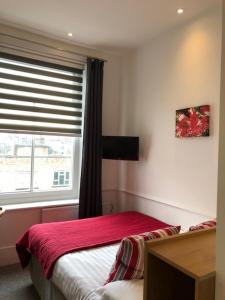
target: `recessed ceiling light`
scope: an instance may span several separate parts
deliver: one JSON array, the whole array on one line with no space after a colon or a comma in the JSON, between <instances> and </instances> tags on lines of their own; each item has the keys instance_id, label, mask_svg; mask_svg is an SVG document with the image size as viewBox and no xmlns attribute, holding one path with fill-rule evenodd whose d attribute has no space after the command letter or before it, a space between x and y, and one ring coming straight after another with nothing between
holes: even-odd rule
<instances>
[{"instance_id":1,"label":"recessed ceiling light","mask_svg":"<svg viewBox=\"0 0 225 300\"><path fill-rule=\"evenodd\" d=\"M181 8L180 7L177 11L178 14L183 14L184 12L185 11Z\"/></svg>"},{"instance_id":2,"label":"recessed ceiling light","mask_svg":"<svg viewBox=\"0 0 225 300\"><path fill-rule=\"evenodd\" d=\"M74 35L71 33L66 34L70 37L72 37Z\"/></svg>"}]
</instances>

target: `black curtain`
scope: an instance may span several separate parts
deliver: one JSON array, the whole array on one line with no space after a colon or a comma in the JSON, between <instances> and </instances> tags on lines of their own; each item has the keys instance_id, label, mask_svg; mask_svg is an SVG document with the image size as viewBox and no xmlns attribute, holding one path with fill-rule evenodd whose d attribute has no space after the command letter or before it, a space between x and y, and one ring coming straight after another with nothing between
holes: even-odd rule
<instances>
[{"instance_id":1,"label":"black curtain","mask_svg":"<svg viewBox=\"0 0 225 300\"><path fill-rule=\"evenodd\" d=\"M84 124L83 145L83 152L81 172L80 192L79 203L79 218L85 218L97 216L102 214L102 192L101 188L102 176L102 145L101 141L102 137L102 101L103 79L103 72L104 62L97 59L88 58L87 65L87 81Z\"/></svg>"}]
</instances>

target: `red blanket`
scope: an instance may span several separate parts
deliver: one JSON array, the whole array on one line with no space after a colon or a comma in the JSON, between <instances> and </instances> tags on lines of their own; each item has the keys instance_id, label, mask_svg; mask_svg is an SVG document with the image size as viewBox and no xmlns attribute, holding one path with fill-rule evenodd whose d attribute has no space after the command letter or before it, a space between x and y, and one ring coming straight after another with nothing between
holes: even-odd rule
<instances>
[{"instance_id":1,"label":"red blanket","mask_svg":"<svg viewBox=\"0 0 225 300\"><path fill-rule=\"evenodd\" d=\"M17 243L16 247L22 266L25 267L29 264L31 254L36 256L41 264L45 275L48 279L51 277L54 265L58 258L67 253L115 243L119 242L123 237L141 233L166 227L169 225L153 218L137 212L125 212L117 214L85 219L63 222L40 224L32 226L22 237Z\"/></svg>"}]
</instances>

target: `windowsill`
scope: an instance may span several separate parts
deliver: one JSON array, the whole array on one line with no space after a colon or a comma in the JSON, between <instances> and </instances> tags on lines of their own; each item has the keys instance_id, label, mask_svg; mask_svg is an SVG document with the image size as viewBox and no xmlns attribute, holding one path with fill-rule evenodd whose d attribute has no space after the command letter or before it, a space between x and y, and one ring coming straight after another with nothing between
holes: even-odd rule
<instances>
[{"instance_id":1,"label":"windowsill","mask_svg":"<svg viewBox=\"0 0 225 300\"><path fill-rule=\"evenodd\" d=\"M66 206L73 205L77 205L79 204L79 200L77 199L68 199L64 200L59 200L43 201L27 203L17 204L2 205L1 208L2 206L5 210L6 211L18 210L23 209L42 208L47 207Z\"/></svg>"}]
</instances>

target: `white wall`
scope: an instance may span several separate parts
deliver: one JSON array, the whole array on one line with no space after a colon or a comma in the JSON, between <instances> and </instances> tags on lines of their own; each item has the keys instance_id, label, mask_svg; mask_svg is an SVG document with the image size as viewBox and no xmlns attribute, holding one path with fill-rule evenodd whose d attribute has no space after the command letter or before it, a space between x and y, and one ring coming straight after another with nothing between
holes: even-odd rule
<instances>
[{"instance_id":1,"label":"white wall","mask_svg":"<svg viewBox=\"0 0 225 300\"><path fill-rule=\"evenodd\" d=\"M178 207L160 202L156 201L143 197L130 193L120 191L118 194L119 199L116 207L118 211L139 211L145 214L149 215L166 223L172 225L181 225L181 232L185 232L189 230L189 227L193 225L193 224L197 224L209 219L210 217L205 215L199 214L189 210L182 209Z\"/></svg>"},{"instance_id":2,"label":"white wall","mask_svg":"<svg viewBox=\"0 0 225 300\"><path fill-rule=\"evenodd\" d=\"M216 216L218 147L218 133L221 49L221 18L219 9L215 9L186 24L164 34L133 52L124 60L122 101L121 133L140 136L140 162L122 163L121 169L120 190L125 191L140 197L160 202L208 216ZM175 138L175 110L192 106L197 106L204 104L211 104L211 136L203 138L191 138L181 139ZM137 208L144 210L144 206L136 204Z\"/></svg>"},{"instance_id":3,"label":"white wall","mask_svg":"<svg viewBox=\"0 0 225 300\"><path fill-rule=\"evenodd\" d=\"M103 126L102 130L104 135L118 135L119 131L119 125L120 113L119 115L120 107L120 96L121 62L121 58L117 56L108 55L107 59L109 60L105 63L104 68L103 98L103 111L102 118ZM102 190L118 190L118 162L111 160L102 160Z\"/></svg>"},{"instance_id":4,"label":"white wall","mask_svg":"<svg viewBox=\"0 0 225 300\"><path fill-rule=\"evenodd\" d=\"M225 299L225 254L224 256L225 250L225 186L224 182L225 174L225 125L224 127L225 121L225 0L223 0L223 37L222 44L223 48L222 55L222 65L221 88L220 115L220 135L219 158L219 165L218 188L218 216L217 221L218 219L217 232L217 264L216 268L217 272L216 279L216 299L219 300Z\"/></svg>"}]
</instances>

